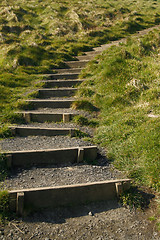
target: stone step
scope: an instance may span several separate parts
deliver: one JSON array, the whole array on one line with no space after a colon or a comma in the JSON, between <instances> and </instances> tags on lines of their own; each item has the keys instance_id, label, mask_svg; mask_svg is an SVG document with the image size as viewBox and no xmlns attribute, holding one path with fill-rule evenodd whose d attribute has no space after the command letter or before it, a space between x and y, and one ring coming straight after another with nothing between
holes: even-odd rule
<instances>
[{"instance_id":1,"label":"stone step","mask_svg":"<svg viewBox=\"0 0 160 240\"><path fill-rule=\"evenodd\" d=\"M67 68L65 69L56 69L57 73L60 73L58 74L63 73L75 73L80 74L80 72L81 72L83 68Z\"/></svg>"},{"instance_id":2,"label":"stone step","mask_svg":"<svg viewBox=\"0 0 160 240\"><path fill-rule=\"evenodd\" d=\"M75 95L75 93L77 90L77 88L55 88L51 89L40 89L38 90L39 94L39 98L43 98L58 97L69 97Z\"/></svg>"},{"instance_id":3,"label":"stone step","mask_svg":"<svg viewBox=\"0 0 160 240\"><path fill-rule=\"evenodd\" d=\"M70 113L56 113L40 112L28 111L26 112L20 112L18 113L22 114L26 122L26 123L35 122L43 123L46 122L61 122L61 121L65 122L69 122L76 114Z\"/></svg>"},{"instance_id":4,"label":"stone step","mask_svg":"<svg viewBox=\"0 0 160 240\"><path fill-rule=\"evenodd\" d=\"M30 209L30 212L50 208L62 207L66 207L74 205L81 205L92 202L113 200L114 199L119 198L120 194L124 191L130 188L130 179L116 179L118 180L113 180L96 182L86 183L71 185L61 186L49 187L37 188L17 190L9 191L10 200L9 204L10 210L17 213L17 215L22 216L27 214L26 209Z\"/></svg>"},{"instance_id":5,"label":"stone step","mask_svg":"<svg viewBox=\"0 0 160 240\"><path fill-rule=\"evenodd\" d=\"M11 126L10 128L12 132L13 136L17 136L17 135L21 137L34 136L52 136L67 135L71 135L69 136L74 137L76 135L76 131L78 130L71 128L51 128L35 127L25 126L27 127L16 126L18 127Z\"/></svg>"},{"instance_id":6,"label":"stone step","mask_svg":"<svg viewBox=\"0 0 160 240\"><path fill-rule=\"evenodd\" d=\"M124 39L116 40L118 41L113 41L107 44L101 45L100 47L96 47L92 49L95 51L103 51L112 46L117 46L121 43L125 43L126 41L125 37Z\"/></svg>"},{"instance_id":7,"label":"stone step","mask_svg":"<svg viewBox=\"0 0 160 240\"><path fill-rule=\"evenodd\" d=\"M33 109L44 108L70 108L74 100L70 100L66 99L67 100L63 99L65 100L54 100L50 99L52 100L44 99L45 100L41 99L37 99L33 100L26 100L26 102L30 104L33 108Z\"/></svg>"},{"instance_id":8,"label":"stone step","mask_svg":"<svg viewBox=\"0 0 160 240\"><path fill-rule=\"evenodd\" d=\"M42 87L47 88L62 87L72 87L80 84L85 80L48 80L46 81L42 81L46 84Z\"/></svg>"},{"instance_id":9,"label":"stone step","mask_svg":"<svg viewBox=\"0 0 160 240\"><path fill-rule=\"evenodd\" d=\"M58 79L56 80L63 79L69 80L74 79L78 79L79 73L58 73L54 74L44 74L39 76L43 76L45 79L50 80L55 80Z\"/></svg>"},{"instance_id":10,"label":"stone step","mask_svg":"<svg viewBox=\"0 0 160 240\"><path fill-rule=\"evenodd\" d=\"M50 164L57 165L73 163L79 163L84 161L85 160L95 160L97 156L97 147L95 146L84 146L80 147L65 148L57 149L49 149L37 150L19 151L15 151L4 153L6 156L7 166L10 168L23 167L34 166L32 165L41 166L48 165Z\"/></svg>"},{"instance_id":11,"label":"stone step","mask_svg":"<svg viewBox=\"0 0 160 240\"><path fill-rule=\"evenodd\" d=\"M104 51L102 50L95 50L97 51L92 51L86 52L84 53L88 56L93 56L93 57L102 53Z\"/></svg>"},{"instance_id":12,"label":"stone step","mask_svg":"<svg viewBox=\"0 0 160 240\"><path fill-rule=\"evenodd\" d=\"M86 64L90 61L88 60L83 60L79 61L71 61L65 62L66 65L71 68L82 68L86 66Z\"/></svg>"}]
</instances>

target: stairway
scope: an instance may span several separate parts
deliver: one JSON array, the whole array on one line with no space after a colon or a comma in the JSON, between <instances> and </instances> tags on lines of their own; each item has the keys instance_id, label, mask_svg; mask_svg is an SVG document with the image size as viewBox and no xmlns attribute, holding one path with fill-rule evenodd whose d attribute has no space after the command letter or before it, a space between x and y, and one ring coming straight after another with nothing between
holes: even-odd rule
<instances>
[{"instance_id":1,"label":"stairway","mask_svg":"<svg viewBox=\"0 0 160 240\"><path fill-rule=\"evenodd\" d=\"M77 61L66 62L67 69L59 69L56 74L45 74L44 88L39 90L38 99L26 100L32 106L33 110L26 110L21 112L26 122L26 125L14 126L10 127L15 138L9 142L8 147L4 148L5 153L7 157L7 165L12 169L17 169L21 170L31 168L44 168L49 165L53 172L60 167L64 166L72 169L85 163L86 160L94 162L97 157L98 147L86 142L73 143L73 139L79 130L71 121L75 115L82 114L86 114L82 111L74 110L70 108L74 100L74 95L84 80L78 79L78 75L88 62L88 61L112 44L110 44L94 49L94 51L84 53L84 55L77 57ZM31 187L27 188L19 184L13 188L9 186L10 202L10 208L19 215L23 215L27 208L31 208L35 210L43 208L48 208L60 206L67 206L73 204L83 204L87 202L106 200L115 199L125 189L129 188L130 179L109 179L104 177L106 173L101 174L101 180L93 181L86 181L74 184L68 184L66 179L66 184L62 185L49 185L41 187ZM57 147L54 143L55 139L61 139L60 142L71 141L70 146ZM32 137L36 137L35 143L42 145L42 150L34 146ZM53 141L52 148L45 144L48 140ZM23 141L24 149L17 143ZM45 136L44 144L41 143L41 138ZM11 178L10 184L15 181ZM121 41L118 41L114 44L118 44ZM98 168L99 173L102 170ZM16 151L13 147L16 146Z\"/></svg>"}]
</instances>

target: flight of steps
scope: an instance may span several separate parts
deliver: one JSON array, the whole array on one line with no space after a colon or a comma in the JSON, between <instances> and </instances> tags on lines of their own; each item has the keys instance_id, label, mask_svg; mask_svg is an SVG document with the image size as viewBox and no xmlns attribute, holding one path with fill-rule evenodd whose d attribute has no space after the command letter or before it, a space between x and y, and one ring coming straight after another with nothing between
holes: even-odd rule
<instances>
[{"instance_id":1,"label":"flight of steps","mask_svg":"<svg viewBox=\"0 0 160 240\"><path fill-rule=\"evenodd\" d=\"M84 53L84 55L77 57L77 61L66 62L68 68L64 69L59 69L56 74L45 74L44 87L43 89L39 89L39 98L31 100L27 100L34 109L21 112L26 121L26 126L12 126L11 128L12 132L15 137L42 136L62 136L69 135L73 138L76 134L77 128L67 127L62 127L58 128L54 127L44 127L43 123L48 122L58 122L69 123L75 115L80 113L72 110L71 106L74 100L74 96L79 86L84 80L82 79L78 79L78 75L88 62L91 59L96 55L101 53L107 46L107 45L97 48L93 51ZM125 189L129 188L129 180L125 179L111 180L105 179L102 181L77 184L72 185L38 188L22 189L10 190L10 208L18 214L22 216L26 208L38 209L50 207L65 206L73 204L81 204L92 201L96 201L107 200L115 198ZM84 146L78 146L59 148L46 149L36 150L10 151L6 152L7 159L7 163L10 168L21 168L30 167L35 165L39 167L49 164L77 164L82 163L85 159L93 161L97 158L97 146L87 145ZM34 126L31 124L35 122L42 123L42 125Z\"/></svg>"}]
</instances>

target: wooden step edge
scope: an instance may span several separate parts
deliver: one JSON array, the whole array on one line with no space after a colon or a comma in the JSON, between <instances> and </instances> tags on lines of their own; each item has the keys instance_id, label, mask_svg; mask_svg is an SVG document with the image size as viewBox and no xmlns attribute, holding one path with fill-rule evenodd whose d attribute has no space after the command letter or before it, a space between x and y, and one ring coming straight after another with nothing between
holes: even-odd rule
<instances>
[{"instance_id":1,"label":"wooden step edge","mask_svg":"<svg viewBox=\"0 0 160 240\"><path fill-rule=\"evenodd\" d=\"M33 150L15 151L11 151L1 153L6 156L6 161L8 168L26 167L35 165L38 166L42 166L50 164L54 165L58 165L72 163L79 163L84 161L85 159L94 161L96 159L97 155L97 150L98 152L97 146L84 146L80 147L61 148L53 149Z\"/></svg>"},{"instance_id":2,"label":"wooden step edge","mask_svg":"<svg viewBox=\"0 0 160 240\"><path fill-rule=\"evenodd\" d=\"M67 91L71 90L75 91L79 89L78 88L68 87L62 87L58 88L44 88L36 90L38 91L47 91L45 92L50 91L54 91L52 92L56 91L54 92L59 91Z\"/></svg>"},{"instance_id":3,"label":"wooden step edge","mask_svg":"<svg viewBox=\"0 0 160 240\"><path fill-rule=\"evenodd\" d=\"M46 112L41 112L43 111L38 112L33 110L34 111L29 111L17 112L17 114L22 114L23 118L24 118L26 123L36 122L43 123L47 121L52 122L59 122L63 121L65 123L70 122L73 117L77 115L78 114L70 113L60 113L56 112L52 113Z\"/></svg>"},{"instance_id":4,"label":"wooden step edge","mask_svg":"<svg viewBox=\"0 0 160 240\"><path fill-rule=\"evenodd\" d=\"M11 211L16 212L20 216L26 215L28 213L27 209L29 208L31 212L44 209L50 209L58 207L66 207L74 205L80 205L92 202L102 201L106 201L116 199L126 190L130 189L131 179L118 179L116 180L111 180L95 182L86 183L70 185L50 187L39 188L35 188L9 191L9 206Z\"/></svg>"},{"instance_id":5,"label":"wooden step edge","mask_svg":"<svg viewBox=\"0 0 160 240\"><path fill-rule=\"evenodd\" d=\"M27 99L29 100L25 100L25 102L54 102L52 103L57 102L65 102L63 103L68 102L72 102L76 100L72 99L73 100L65 99L64 100L62 99L58 100L60 99Z\"/></svg>"},{"instance_id":6,"label":"wooden step edge","mask_svg":"<svg viewBox=\"0 0 160 240\"><path fill-rule=\"evenodd\" d=\"M66 64L73 63L86 63L90 61L88 60L81 60L73 61L75 60L71 61L65 61Z\"/></svg>"},{"instance_id":7,"label":"wooden step edge","mask_svg":"<svg viewBox=\"0 0 160 240\"><path fill-rule=\"evenodd\" d=\"M32 127L28 126L24 127L18 126L10 126L9 128L11 131L13 136L17 136L17 135L21 137L34 136L51 136L68 135L72 137L76 136L76 132L79 130L75 128L56 128L38 127Z\"/></svg>"},{"instance_id":8,"label":"wooden step edge","mask_svg":"<svg viewBox=\"0 0 160 240\"><path fill-rule=\"evenodd\" d=\"M52 82L54 83L63 82L61 83L65 82L63 83L70 82L82 82L86 80L87 79L71 79L65 80L61 79L63 80L42 80L41 82L48 83L52 83Z\"/></svg>"}]
</instances>

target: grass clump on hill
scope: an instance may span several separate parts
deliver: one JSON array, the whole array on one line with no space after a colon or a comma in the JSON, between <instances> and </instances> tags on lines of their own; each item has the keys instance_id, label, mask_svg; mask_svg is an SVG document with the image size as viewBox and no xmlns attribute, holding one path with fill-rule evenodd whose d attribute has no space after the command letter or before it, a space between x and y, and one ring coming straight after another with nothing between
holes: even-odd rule
<instances>
[{"instance_id":1,"label":"grass clump on hill","mask_svg":"<svg viewBox=\"0 0 160 240\"><path fill-rule=\"evenodd\" d=\"M4 223L4 221L8 218L10 214L9 209L9 195L7 191L0 191L0 224Z\"/></svg>"},{"instance_id":2,"label":"grass clump on hill","mask_svg":"<svg viewBox=\"0 0 160 240\"><path fill-rule=\"evenodd\" d=\"M85 98L100 109L99 124L94 140L96 142L107 148L107 157L120 169L128 173L128 176L134 178L136 182L152 187L158 190L160 189L160 119L160 74L159 70L160 52L160 31L156 30L139 39L137 38L128 38L127 42L118 46L114 46L105 51L99 58L99 64L91 63L82 74L81 78L86 78L86 81L81 85L85 88L90 88L94 94Z\"/></svg>"},{"instance_id":3,"label":"grass clump on hill","mask_svg":"<svg viewBox=\"0 0 160 240\"><path fill-rule=\"evenodd\" d=\"M80 54L85 51L91 50L93 46L97 46L102 43L106 43L109 41L124 37L137 31L160 23L159 7L158 2L152 0L148 1L142 0L108 1L102 0L96 1L87 0L79 1L53 1L49 0L43 1L35 0L31 1L23 0L2 0L0 3L0 103L0 125L8 123L22 121L17 115L13 118L13 114L18 107L16 103L18 99L25 99L24 92L36 88L34 84L36 80L32 74L37 74L54 73L56 68L64 68L64 60L72 60L75 55ZM0 129L3 136L8 135L3 133L6 125Z\"/></svg>"}]
</instances>

